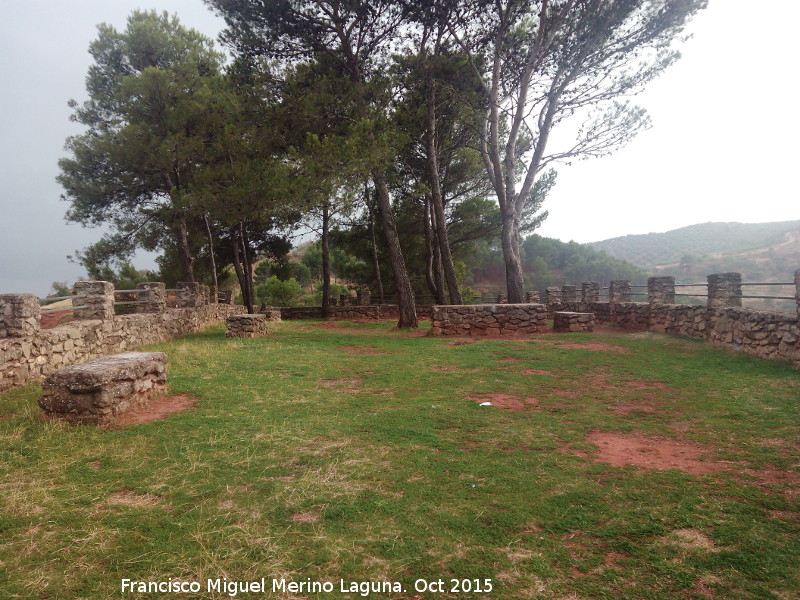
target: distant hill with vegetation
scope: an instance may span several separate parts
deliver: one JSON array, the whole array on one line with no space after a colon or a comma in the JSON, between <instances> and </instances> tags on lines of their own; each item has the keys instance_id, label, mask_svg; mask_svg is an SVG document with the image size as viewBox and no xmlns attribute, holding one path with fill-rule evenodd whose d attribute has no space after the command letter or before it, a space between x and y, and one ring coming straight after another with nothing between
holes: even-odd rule
<instances>
[{"instance_id":1,"label":"distant hill with vegetation","mask_svg":"<svg viewBox=\"0 0 800 600\"><path fill-rule=\"evenodd\" d=\"M632 263L655 275L672 275L683 282L704 282L709 273L740 272L745 282L792 282L794 271L800 268L800 220L765 223L708 223L693 225L662 233L631 235L590 243L591 247ZM745 290L744 294L759 295L794 295L793 285L780 288L756 288ZM745 303L758 308L783 309L791 305L792 301L752 301Z\"/></svg>"},{"instance_id":2,"label":"distant hill with vegetation","mask_svg":"<svg viewBox=\"0 0 800 600\"><path fill-rule=\"evenodd\" d=\"M790 250L800 250L800 221L789 221L751 224L734 222L724 223L706 223L689 226L662 233L652 233L640 235L628 235L587 244L596 249L604 251L617 258L631 262L645 269L660 268L680 265L688 255L699 260L709 260L735 256L749 256L772 249L783 248Z\"/></svg>"}]
</instances>

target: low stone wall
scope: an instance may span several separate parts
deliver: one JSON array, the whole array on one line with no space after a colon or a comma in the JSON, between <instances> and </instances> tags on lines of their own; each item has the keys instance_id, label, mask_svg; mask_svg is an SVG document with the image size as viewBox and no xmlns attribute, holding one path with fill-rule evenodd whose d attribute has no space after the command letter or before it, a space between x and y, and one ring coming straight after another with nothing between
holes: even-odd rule
<instances>
[{"instance_id":1,"label":"low stone wall","mask_svg":"<svg viewBox=\"0 0 800 600\"><path fill-rule=\"evenodd\" d=\"M485 304L483 305L442 305L433 307L431 335L437 336L448 335L464 335L468 336L529 334L544 332L546 328L547 308L542 304Z\"/></svg>"},{"instance_id":2,"label":"low stone wall","mask_svg":"<svg viewBox=\"0 0 800 600\"><path fill-rule=\"evenodd\" d=\"M707 306L632 302L617 303L599 302L576 302L553 305L550 310L585 312L594 312L596 322L610 325L628 330L652 331L703 339L715 345L727 347L763 358L776 358L792 361L795 366L800 366L800 327L797 316L791 313L779 313L735 307L713 308Z\"/></svg>"},{"instance_id":3,"label":"low stone wall","mask_svg":"<svg viewBox=\"0 0 800 600\"><path fill-rule=\"evenodd\" d=\"M229 315L244 312L244 307L229 304L207 303L185 308L169 309L156 313L143 313L115 316L107 310L94 312L93 315L111 315L106 318L77 319L55 328L39 330L40 310L34 295L0 295L0 381L0 392L37 380L63 367L82 363L104 356L128 351L146 345L201 331L212 324L222 321ZM109 296L108 286L98 286L105 298ZM113 311L113 288L111 288L111 306Z\"/></svg>"},{"instance_id":4,"label":"low stone wall","mask_svg":"<svg viewBox=\"0 0 800 600\"><path fill-rule=\"evenodd\" d=\"M354 319L365 320L383 320L399 318L399 309L397 305L391 304L376 304L367 306L357 305L331 306L329 312L331 320L350 320ZM284 307L280 309L282 319L287 320L312 319L322 319L322 307ZM428 305L418 305L416 309L418 318L430 318L433 306Z\"/></svg>"}]
</instances>

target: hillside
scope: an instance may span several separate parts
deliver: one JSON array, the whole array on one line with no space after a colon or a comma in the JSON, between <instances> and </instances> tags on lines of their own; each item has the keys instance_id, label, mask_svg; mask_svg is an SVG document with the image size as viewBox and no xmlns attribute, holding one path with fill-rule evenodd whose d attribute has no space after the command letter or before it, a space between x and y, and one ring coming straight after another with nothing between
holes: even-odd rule
<instances>
[{"instance_id":1,"label":"hillside","mask_svg":"<svg viewBox=\"0 0 800 600\"><path fill-rule=\"evenodd\" d=\"M649 270L681 265L687 262L707 261L736 256L753 257L773 250L786 257L800 255L800 220L750 224L733 222L727 223L706 223L689 226L666 232L624 236L588 244L598 250L603 250L614 257L628 261Z\"/></svg>"},{"instance_id":2,"label":"hillside","mask_svg":"<svg viewBox=\"0 0 800 600\"><path fill-rule=\"evenodd\" d=\"M625 236L592 243L588 246L604 251L617 258L627 260L654 274L672 275L685 282L703 282L709 273L740 272L745 282L792 282L794 271L800 268L800 220L751 224L741 223L708 223L689 226L667 232ZM745 290L744 294L794 296L794 285L778 288L753 288ZM772 301L746 300L745 305L766 309L791 310L793 305L792 301Z\"/></svg>"}]
</instances>

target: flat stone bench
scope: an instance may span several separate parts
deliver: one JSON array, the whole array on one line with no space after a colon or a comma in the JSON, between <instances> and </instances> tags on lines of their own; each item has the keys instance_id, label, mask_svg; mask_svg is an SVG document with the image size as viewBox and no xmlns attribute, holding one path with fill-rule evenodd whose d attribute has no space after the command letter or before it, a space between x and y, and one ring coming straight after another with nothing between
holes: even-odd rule
<instances>
[{"instance_id":1,"label":"flat stone bench","mask_svg":"<svg viewBox=\"0 0 800 600\"><path fill-rule=\"evenodd\" d=\"M584 313L561 311L553 312L554 316L554 331L559 332L589 332L593 331L594 323L594 313Z\"/></svg>"},{"instance_id":2,"label":"flat stone bench","mask_svg":"<svg viewBox=\"0 0 800 600\"><path fill-rule=\"evenodd\" d=\"M146 403L153 397L163 395L166 389L167 365L167 355L161 352L127 352L99 358L79 365L69 366L58 370L47 376L43 383L43 395L39 400L39 405L47 415L65 417L71 420L98 422L114 417Z\"/></svg>"},{"instance_id":3,"label":"flat stone bench","mask_svg":"<svg viewBox=\"0 0 800 600\"><path fill-rule=\"evenodd\" d=\"M262 336L268 334L267 317L265 314L240 314L230 316L226 318L226 328L225 337L230 338L234 337L245 338L253 338Z\"/></svg>"}]
</instances>

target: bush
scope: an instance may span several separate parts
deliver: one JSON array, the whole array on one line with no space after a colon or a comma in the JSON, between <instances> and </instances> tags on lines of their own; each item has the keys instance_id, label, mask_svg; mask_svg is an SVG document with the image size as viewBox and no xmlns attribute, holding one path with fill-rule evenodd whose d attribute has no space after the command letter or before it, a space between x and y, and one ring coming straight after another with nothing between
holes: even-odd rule
<instances>
[{"instance_id":1,"label":"bush","mask_svg":"<svg viewBox=\"0 0 800 600\"><path fill-rule=\"evenodd\" d=\"M302 292L302 286L295 278L291 278L285 281L280 280L274 275L269 277L266 281L255 288L255 294L258 302L276 306L291 306Z\"/></svg>"}]
</instances>

